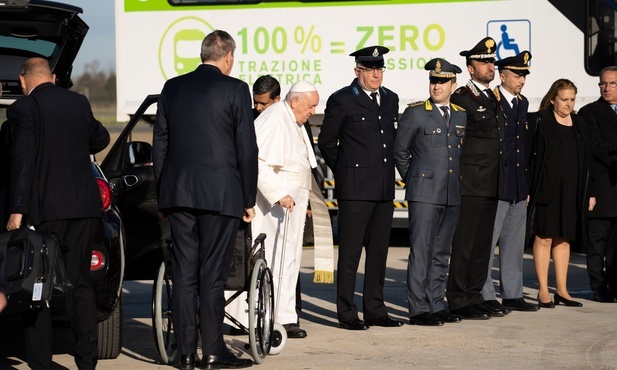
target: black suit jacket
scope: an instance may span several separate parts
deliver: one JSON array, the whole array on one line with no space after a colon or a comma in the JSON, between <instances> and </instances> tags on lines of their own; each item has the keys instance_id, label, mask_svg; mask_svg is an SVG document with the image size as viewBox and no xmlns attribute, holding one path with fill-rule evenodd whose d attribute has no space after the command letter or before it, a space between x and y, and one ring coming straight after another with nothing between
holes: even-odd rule
<instances>
[{"instance_id":1,"label":"black suit jacket","mask_svg":"<svg viewBox=\"0 0 617 370\"><path fill-rule=\"evenodd\" d=\"M580 109L579 114L584 118L588 128L593 155L590 174L597 202L594 210L589 213L589 217L617 217L617 158L615 155L617 152L617 116L609 104L600 98L598 101L590 103Z\"/></svg>"},{"instance_id":2,"label":"black suit jacket","mask_svg":"<svg viewBox=\"0 0 617 370\"><path fill-rule=\"evenodd\" d=\"M215 212L228 216L241 218L245 209L255 206L257 179L257 148L249 88L245 82L225 75L214 65L201 64L195 71L172 79L166 82L159 98L157 116L154 128L154 166L160 208L184 207Z\"/></svg>"},{"instance_id":3,"label":"black suit jacket","mask_svg":"<svg viewBox=\"0 0 617 370\"><path fill-rule=\"evenodd\" d=\"M318 145L326 164L333 170L336 183L335 192L338 199L349 200L385 201L394 199L394 182L395 178L393 152L393 146L396 132L395 127L398 117L398 95L392 91L383 87L379 88L380 100L379 110L374 104L371 99L362 89L355 78L350 86L345 87L331 95L327 102L324 119L319 136Z\"/></svg>"},{"instance_id":4,"label":"black suit jacket","mask_svg":"<svg viewBox=\"0 0 617 370\"><path fill-rule=\"evenodd\" d=\"M503 192L504 164L504 144L505 118L500 106L497 102L486 97L470 80L467 85L456 90L451 99L452 103L463 107L467 114L467 121L465 129L465 138L462 146L460 159L462 196L470 196L496 198L500 197Z\"/></svg>"},{"instance_id":5,"label":"black suit jacket","mask_svg":"<svg viewBox=\"0 0 617 370\"><path fill-rule=\"evenodd\" d=\"M10 178L8 208L9 213L21 213L27 216L30 223L35 225L52 220L101 217L101 198L90 163L90 154L94 154L104 149L110 142L109 132L93 116L89 102L84 96L49 83L45 83L36 87L29 95L14 102L7 110L7 126L10 144ZM37 141L39 141L39 154L35 166L35 158L37 151ZM38 140L36 132L40 129Z\"/></svg>"}]
</instances>

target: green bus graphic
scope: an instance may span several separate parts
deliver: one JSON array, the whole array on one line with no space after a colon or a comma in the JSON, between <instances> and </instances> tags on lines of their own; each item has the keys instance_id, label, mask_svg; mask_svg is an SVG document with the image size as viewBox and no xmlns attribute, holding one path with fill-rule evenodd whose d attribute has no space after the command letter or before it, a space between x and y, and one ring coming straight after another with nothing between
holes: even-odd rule
<instances>
[{"instance_id":1,"label":"green bus graphic","mask_svg":"<svg viewBox=\"0 0 617 370\"><path fill-rule=\"evenodd\" d=\"M195 29L185 29L177 32L174 36L174 67L177 74L180 75L193 71L201 62L199 55L201 48L201 44L206 35L202 31Z\"/></svg>"}]
</instances>

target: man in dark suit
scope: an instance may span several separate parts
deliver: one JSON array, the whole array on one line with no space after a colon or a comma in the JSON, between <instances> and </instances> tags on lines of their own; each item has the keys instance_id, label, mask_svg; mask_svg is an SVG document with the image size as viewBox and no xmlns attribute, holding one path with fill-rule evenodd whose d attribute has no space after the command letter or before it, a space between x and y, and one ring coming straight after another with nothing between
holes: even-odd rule
<instances>
[{"instance_id":1,"label":"man in dark suit","mask_svg":"<svg viewBox=\"0 0 617 370\"><path fill-rule=\"evenodd\" d=\"M110 140L108 131L93 116L88 100L84 96L54 85L55 77L46 59L33 58L25 61L20 73L20 81L25 97L18 100L7 109L7 122L10 141L10 179L8 205L10 215L6 226L9 231L30 225L41 231L57 233L66 245L63 255L67 278L73 286L67 293L67 309L75 341L75 361L79 369L95 369L98 357L96 307L90 272L91 251L96 237L100 236L102 216L100 194L90 163L90 155L103 150ZM28 362L29 366L35 369L50 369L52 365L52 332L50 310L44 305L40 310L29 310L23 314Z\"/></svg>"},{"instance_id":2,"label":"man in dark suit","mask_svg":"<svg viewBox=\"0 0 617 370\"><path fill-rule=\"evenodd\" d=\"M591 178L595 191L595 203L591 199L587 228L587 268L592 292L592 300L600 302L615 302L617 297L617 158L607 153L617 151L617 66L611 66L603 69L600 74L599 83L601 98L581 108L579 113L585 120L589 128L591 144L593 151L593 159L591 171Z\"/></svg>"},{"instance_id":3,"label":"man in dark suit","mask_svg":"<svg viewBox=\"0 0 617 370\"><path fill-rule=\"evenodd\" d=\"M501 84L493 91L505 116L504 151L505 160L504 179L504 189L499 198L489 260L487 278L481 294L489 305L497 306L495 287L491 275L492 271L495 245L499 244L499 272L502 303L507 309L521 311L537 311L539 307L523 300L523 256L525 245L525 235L528 189L528 180L525 144L527 128L527 119L528 101L521 93L529 71L530 51L523 51L517 55L494 62L499 69Z\"/></svg>"},{"instance_id":4,"label":"man in dark suit","mask_svg":"<svg viewBox=\"0 0 617 370\"><path fill-rule=\"evenodd\" d=\"M193 369L196 361L197 335L196 309L198 297L203 363L209 368L235 368L251 366L252 360L236 358L227 348L223 339L224 291L237 233L241 219L248 223L254 217L257 177L257 149L248 84L229 76L233 67L235 42L226 31L216 30L205 37L202 43L201 54L202 63L195 71L166 81L159 99L153 139L155 177L157 182L159 207L169 218L172 234L172 277L174 284L172 303L174 310L173 318L180 357L180 369Z\"/></svg>"},{"instance_id":5,"label":"man in dark suit","mask_svg":"<svg viewBox=\"0 0 617 370\"><path fill-rule=\"evenodd\" d=\"M364 330L373 325L392 327L402 325L401 321L390 318L384 303L383 291L393 209L394 189L394 171L393 148L398 111L399 95L381 86L385 69L383 55L390 50L381 46L372 46L349 54L355 57L355 78L350 85L332 94L327 101L324 119L318 141L318 145L325 162L333 171L336 184L335 193L338 201L339 251L337 273L337 308L339 327L351 330ZM366 256L363 298L364 322L358 318L358 309L354 301L357 269L364 243L366 247Z\"/></svg>"},{"instance_id":6,"label":"man in dark suit","mask_svg":"<svg viewBox=\"0 0 617 370\"><path fill-rule=\"evenodd\" d=\"M448 267L451 245L459 215L460 195L460 177L459 164L460 146L463 139L466 117L463 108L450 104L450 97L456 88L456 74L461 72L460 68L441 58L429 60L424 69L429 71L429 87L430 99L412 104L406 109L399 122L394 145L394 157L397 169L406 183L406 193L405 198L409 203L409 236L411 244L409 257L407 286L410 321L411 325L440 326L445 322L461 322L459 317L449 314L445 296Z\"/></svg>"},{"instance_id":7,"label":"man in dark suit","mask_svg":"<svg viewBox=\"0 0 617 370\"><path fill-rule=\"evenodd\" d=\"M452 313L467 319L488 319L492 316L503 316L510 311L498 304L493 307L485 303L481 293L486 277L498 199L503 188L503 174L504 166L503 145L505 121L500 107L489 87L490 82L494 79L495 42L491 37L486 37L470 50L460 52L466 59L467 68L471 77L467 85L457 89L451 98L451 102L461 106L467 111L467 121L460 159L461 175L461 204L459 220L453 241L446 295Z\"/></svg>"}]
</instances>

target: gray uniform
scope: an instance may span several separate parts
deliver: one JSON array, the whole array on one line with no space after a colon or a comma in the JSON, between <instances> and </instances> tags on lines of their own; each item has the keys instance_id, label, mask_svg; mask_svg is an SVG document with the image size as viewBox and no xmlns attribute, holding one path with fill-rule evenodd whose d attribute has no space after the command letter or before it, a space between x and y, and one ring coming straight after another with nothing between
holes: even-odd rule
<instances>
[{"instance_id":1,"label":"gray uniform","mask_svg":"<svg viewBox=\"0 0 617 370\"><path fill-rule=\"evenodd\" d=\"M409 201L409 229L411 245L408 268L408 297L410 317L426 312L433 313L448 309L444 299L450 250L459 215L460 195L460 178L459 163L460 147L466 121L466 115L463 109L454 105L449 106L451 120L448 128L440 110L431 100L412 104L407 108L399 121L394 147L394 157L396 166L406 184L406 194L405 199Z\"/></svg>"}]
</instances>

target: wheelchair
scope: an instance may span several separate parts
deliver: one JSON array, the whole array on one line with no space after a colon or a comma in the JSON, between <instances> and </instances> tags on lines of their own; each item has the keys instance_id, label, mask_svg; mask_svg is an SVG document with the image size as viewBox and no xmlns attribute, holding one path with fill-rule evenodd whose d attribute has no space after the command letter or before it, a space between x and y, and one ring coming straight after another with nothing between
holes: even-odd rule
<instances>
[{"instance_id":1,"label":"wheelchair","mask_svg":"<svg viewBox=\"0 0 617 370\"><path fill-rule=\"evenodd\" d=\"M244 226L238 234L230 271L225 290L234 292L225 302L226 307L243 293L247 292L248 329L226 311L225 317L244 332L248 333L249 343L245 345L245 349L249 350L256 364L261 364L268 354L277 354L281 352L286 343L287 337L284 327L280 324L274 322L274 294L272 273L265 260L264 240L266 236L263 232L255 239L253 244L250 243L250 227ZM173 310L172 305L173 284L171 277L171 242L167 242L168 256L161 264L153 281L152 302L152 326L156 348L164 364L172 364L178 353L172 319Z\"/></svg>"}]
</instances>

